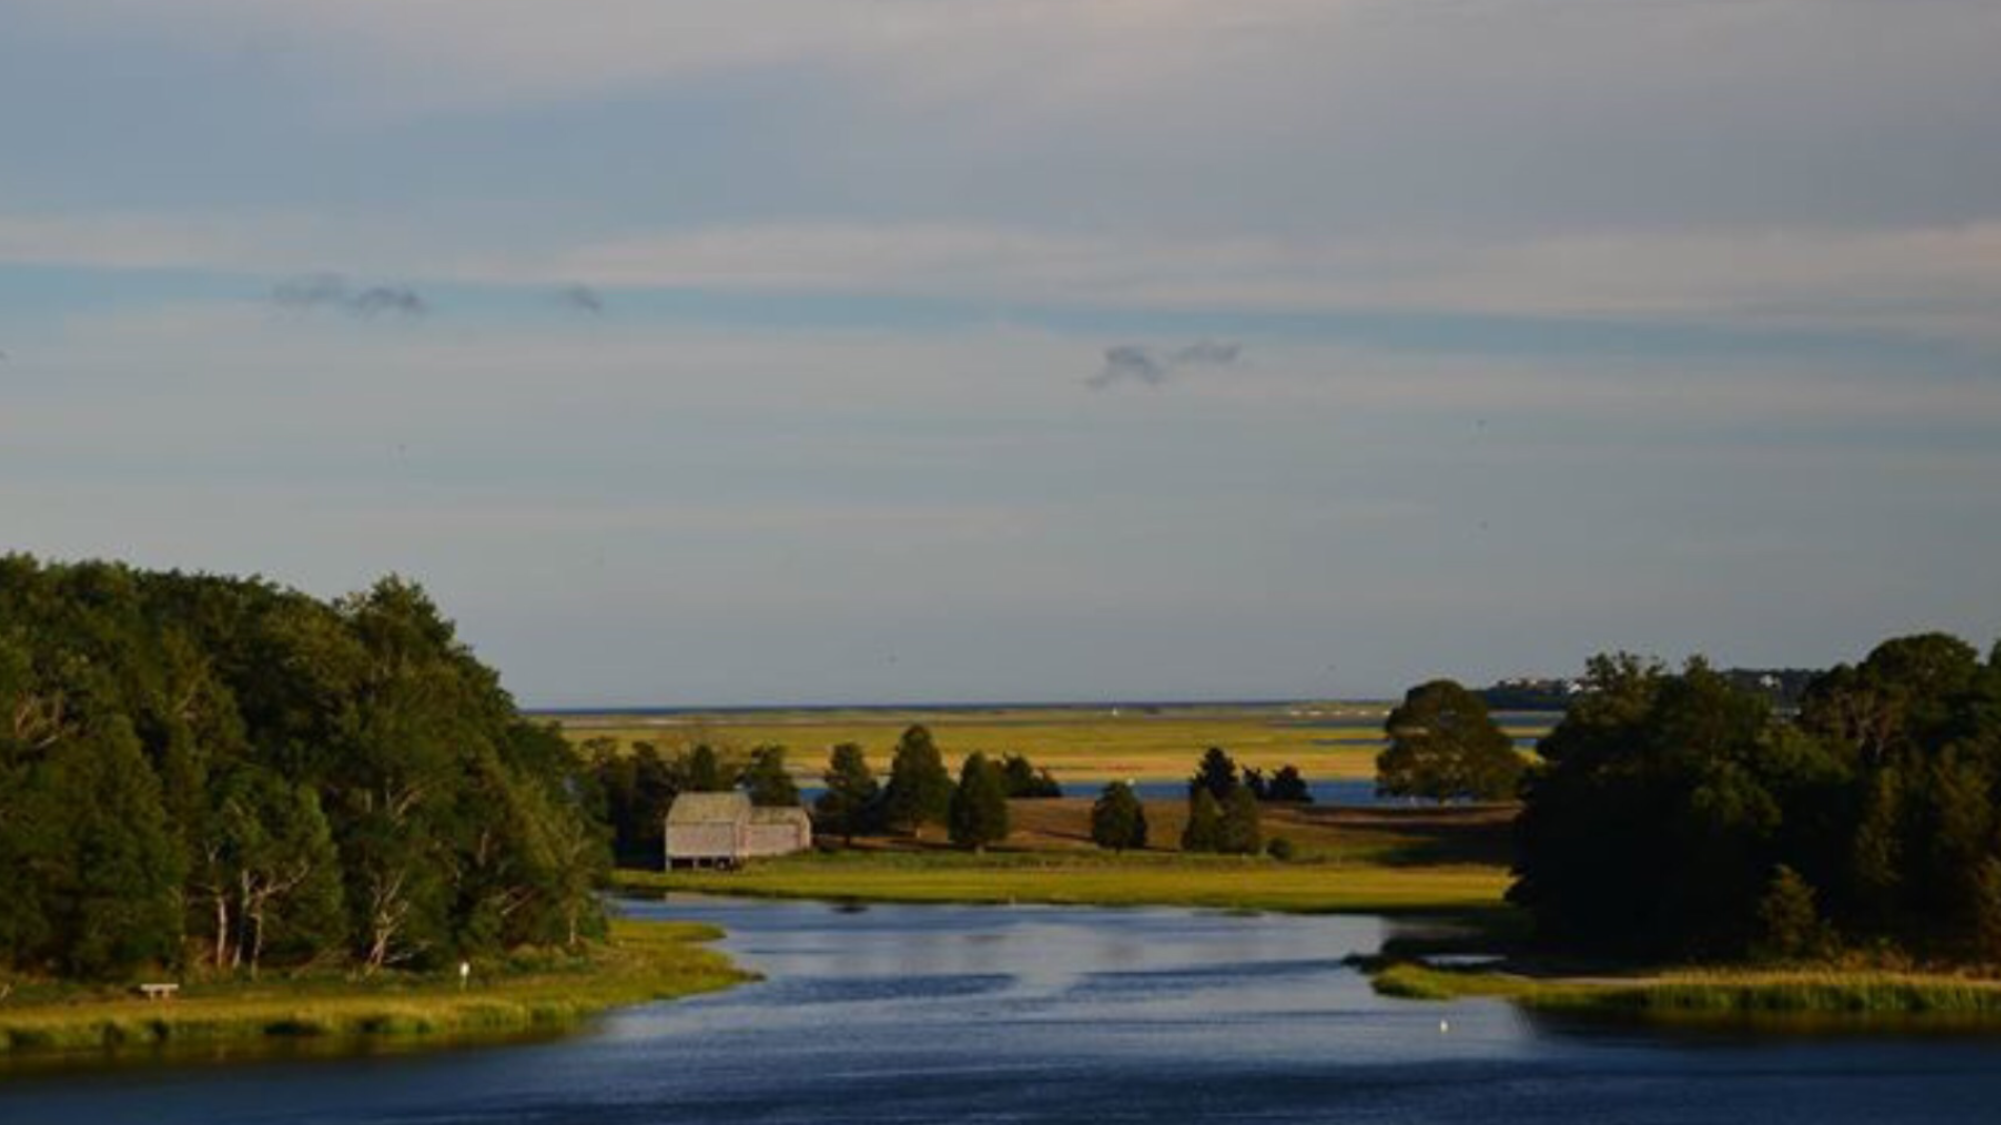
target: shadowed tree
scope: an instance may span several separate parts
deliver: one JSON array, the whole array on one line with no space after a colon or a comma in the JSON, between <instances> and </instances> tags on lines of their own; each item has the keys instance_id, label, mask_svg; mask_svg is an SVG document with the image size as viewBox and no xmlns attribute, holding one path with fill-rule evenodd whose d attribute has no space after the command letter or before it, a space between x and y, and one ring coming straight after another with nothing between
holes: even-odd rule
<instances>
[{"instance_id":1,"label":"shadowed tree","mask_svg":"<svg viewBox=\"0 0 2001 1125\"><path fill-rule=\"evenodd\" d=\"M753 805L761 807L798 807L801 802L798 789L786 767L786 748L780 745L768 744L755 748L744 776L744 783Z\"/></svg>"},{"instance_id":2,"label":"shadowed tree","mask_svg":"<svg viewBox=\"0 0 2001 1125\"><path fill-rule=\"evenodd\" d=\"M904 732L893 755L890 775L884 794L885 821L892 830L914 834L924 823L940 823L947 819L954 786L930 733L923 725L913 725Z\"/></svg>"},{"instance_id":3,"label":"shadowed tree","mask_svg":"<svg viewBox=\"0 0 2001 1125\"><path fill-rule=\"evenodd\" d=\"M1104 787L1091 810L1091 837L1098 846L1120 852L1130 849L1138 850L1146 848L1148 829L1144 809L1130 785L1124 782L1112 782Z\"/></svg>"},{"instance_id":4,"label":"shadowed tree","mask_svg":"<svg viewBox=\"0 0 2001 1125\"><path fill-rule=\"evenodd\" d=\"M854 837L869 830L871 819L878 810L880 790L861 746L852 742L844 742L833 747L827 769L823 775L824 793L816 800L815 811L823 831L841 836L845 843L852 844Z\"/></svg>"},{"instance_id":5,"label":"shadowed tree","mask_svg":"<svg viewBox=\"0 0 2001 1125\"><path fill-rule=\"evenodd\" d=\"M948 816L950 837L954 844L978 852L1004 839L1009 831L1009 814L1005 781L999 767L983 754L976 752L964 760L959 781L950 799Z\"/></svg>"},{"instance_id":6,"label":"shadowed tree","mask_svg":"<svg viewBox=\"0 0 2001 1125\"><path fill-rule=\"evenodd\" d=\"M1492 721L1483 700L1451 680L1435 680L1409 690L1402 704L1392 711L1384 727L1391 743L1377 758L1377 790L1384 796L1418 797L1441 802L1452 800L1496 800L1514 797L1525 765L1506 734Z\"/></svg>"},{"instance_id":7,"label":"shadowed tree","mask_svg":"<svg viewBox=\"0 0 2001 1125\"><path fill-rule=\"evenodd\" d=\"M1245 855L1257 855L1262 849L1262 843L1259 806L1256 797L1248 788L1238 788L1225 803L1218 824L1216 851L1226 854Z\"/></svg>"},{"instance_id":8,"label":"shadowed tree","mask_svg":"<svg viewBox=\"0 0 2001 1125\"><path fill-rule=\"evenodd\" d=\"M1237 765L1227 752L1220 747L1212 746L1206 750L1198 765L1197 771L1189 782L1191 796L1199 789L1207 792L1219 805L1227 800L1240 784Z\"/></svg>"},{"instance_id":9,"label":"shadowed tree","mask_svg":"<svg viewBox=\"0 0 2001 1125\"><path fill-rule=\"evenodd\" d=\"M1200 853L1212 853L1218 850L1221 838L1221 808L1208 789L1197 787L1190 797L1188 818L1180 840L1181 849L1185 852Z\"/></svg>"}]
</instances>

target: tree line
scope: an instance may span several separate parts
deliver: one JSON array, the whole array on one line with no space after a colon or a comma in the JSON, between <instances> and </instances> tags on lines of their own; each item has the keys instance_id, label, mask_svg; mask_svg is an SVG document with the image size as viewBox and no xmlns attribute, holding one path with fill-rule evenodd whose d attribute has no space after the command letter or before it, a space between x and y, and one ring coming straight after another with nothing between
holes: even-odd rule
<instances>
[{"instance_id":1,"label":"tree line","mask_svg":"<svg viewBox=\"0 0 2001 1125\"><path fill-rule=\"evenodd\" d=\"M478 662L420 587L389 577L364 593L326 602L258 580L144 571L109 563L48 564L14 554L0 558L0 966L70 976L113 977L151 964L255 972L261 965L339 962L370 972L392 965L421 966L527 944L573 943L603 929L594 889L608 852L573 752L555 729L523 721L493 670Z\"/></svg>"},{"instance_id":2,"label":"tree line","mask_svg":"<svg viewBox=\"0 0 2001 1125\"><path fill-rule=\"evenodd\" d=\"M944 825L953 844L977 851L1004 840L1011 829L1008 800L1059 797L1062 790L1047 770L1037 770L1025 756L1010 754L996 760L979 751L965 757L955 782L929 729L920 724L905 729L894 749L886 783L877 780L860 745L850 742L833 746L823 779L825 790L815 803L817 829L851 843L857 835L879 833L914 835L926 824Z\"/></svg>"},{"instance_id":3,"label":"tree line","mask_svg":"<svg viewBox=\"0 0 2001 1125\"><path fill-rule=\"evenodd\" d=\"M1598 657L1589 667L1588 687L1544 741L1523 785L1514 900L1531 911L1541 940L1567 948L1650 956L1799 958L1845 948L1866 953L2001 962L2001 645L1983 659L1971 645L1941 633L1885 641L1858 664L1821 674L1802 694L1797 715L1788 716L1698 660L1678 672L1629 656Z\"/></svg>"}]
</instances>

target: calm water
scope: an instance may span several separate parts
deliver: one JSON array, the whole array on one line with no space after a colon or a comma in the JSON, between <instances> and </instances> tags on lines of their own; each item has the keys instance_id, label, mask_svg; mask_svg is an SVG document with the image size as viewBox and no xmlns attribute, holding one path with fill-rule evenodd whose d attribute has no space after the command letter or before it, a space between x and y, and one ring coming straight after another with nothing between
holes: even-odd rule
<instances>
[{"instance_id":1,"label":"calm water","mask_svg":"<svg viewBox=\"0 0 2001 1125\"><path fill-rule=\"evenodd\" d=\"M2001 1120L2001 1040L1966 1038L1766 1041L1540 1025L1497 1003L1417 1004L1378 999L1340 958L1376 946L1386 929L1372 918L1233 917L1165 910L1119 912L1041 908L875 907L856 914L817 904L678 901L667 912L729 926L731 951L771 979L727 994L624 1012L586 1036L528 1046L312 1062L129 1068L86 1076L18 1077L0 1082L0 1123L340 1122L454 1123L953 1122L1453 1122L1594 1124L1606 1122L1989 1122Z\"/></svg>"}]
</instances>

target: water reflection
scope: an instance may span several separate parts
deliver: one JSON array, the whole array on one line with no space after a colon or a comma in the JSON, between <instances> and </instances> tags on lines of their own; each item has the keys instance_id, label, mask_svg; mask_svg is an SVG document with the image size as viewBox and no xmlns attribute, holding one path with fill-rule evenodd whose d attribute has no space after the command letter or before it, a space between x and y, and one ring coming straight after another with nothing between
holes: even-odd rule
<instances>
[{"instance_id":1,"label":"water reflection","mask_svg":"<svg viewBox=\"0 0 2001 1125\"><path fill-rule=\"evenodd\" d=\"M711 921L730 929L729 950L769 979L734 992L620 1013L590 1036L499 1050L219 1068L126 1069L91 1079L29 1078L0 1084L0 1122L558 1122L1331 1121L1529 1122L1746 1120L1803 1122L1977 1120L2001 1102L2001 1049L1989 1040L1698 1041L1638 1028L1551 1026L1498 1003L1416 1004L1376 997L1343 958L1377 949L1393 928L1372 918L1243 917L1171 910L878 906L857 912L820 904L688 899L637 911Z\"/></svg>"}]
</instances>

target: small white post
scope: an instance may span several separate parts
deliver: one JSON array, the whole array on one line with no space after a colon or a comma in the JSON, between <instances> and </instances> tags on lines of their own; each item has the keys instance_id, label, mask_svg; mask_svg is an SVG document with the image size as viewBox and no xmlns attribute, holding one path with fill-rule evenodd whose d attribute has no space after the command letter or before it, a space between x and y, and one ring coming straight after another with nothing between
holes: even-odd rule
<instances>
[{"instance_id":1,"label":"small white post","mask_svg":"<svg viewBox=\"0 0 2001 1125\"><path fill-rule=\"evenodd\" d=\"M471 968L469 961L461 961L459 967L459 975L461 987L461 991L465 991L468 985Z\"/></svg>"}]
</instances>

